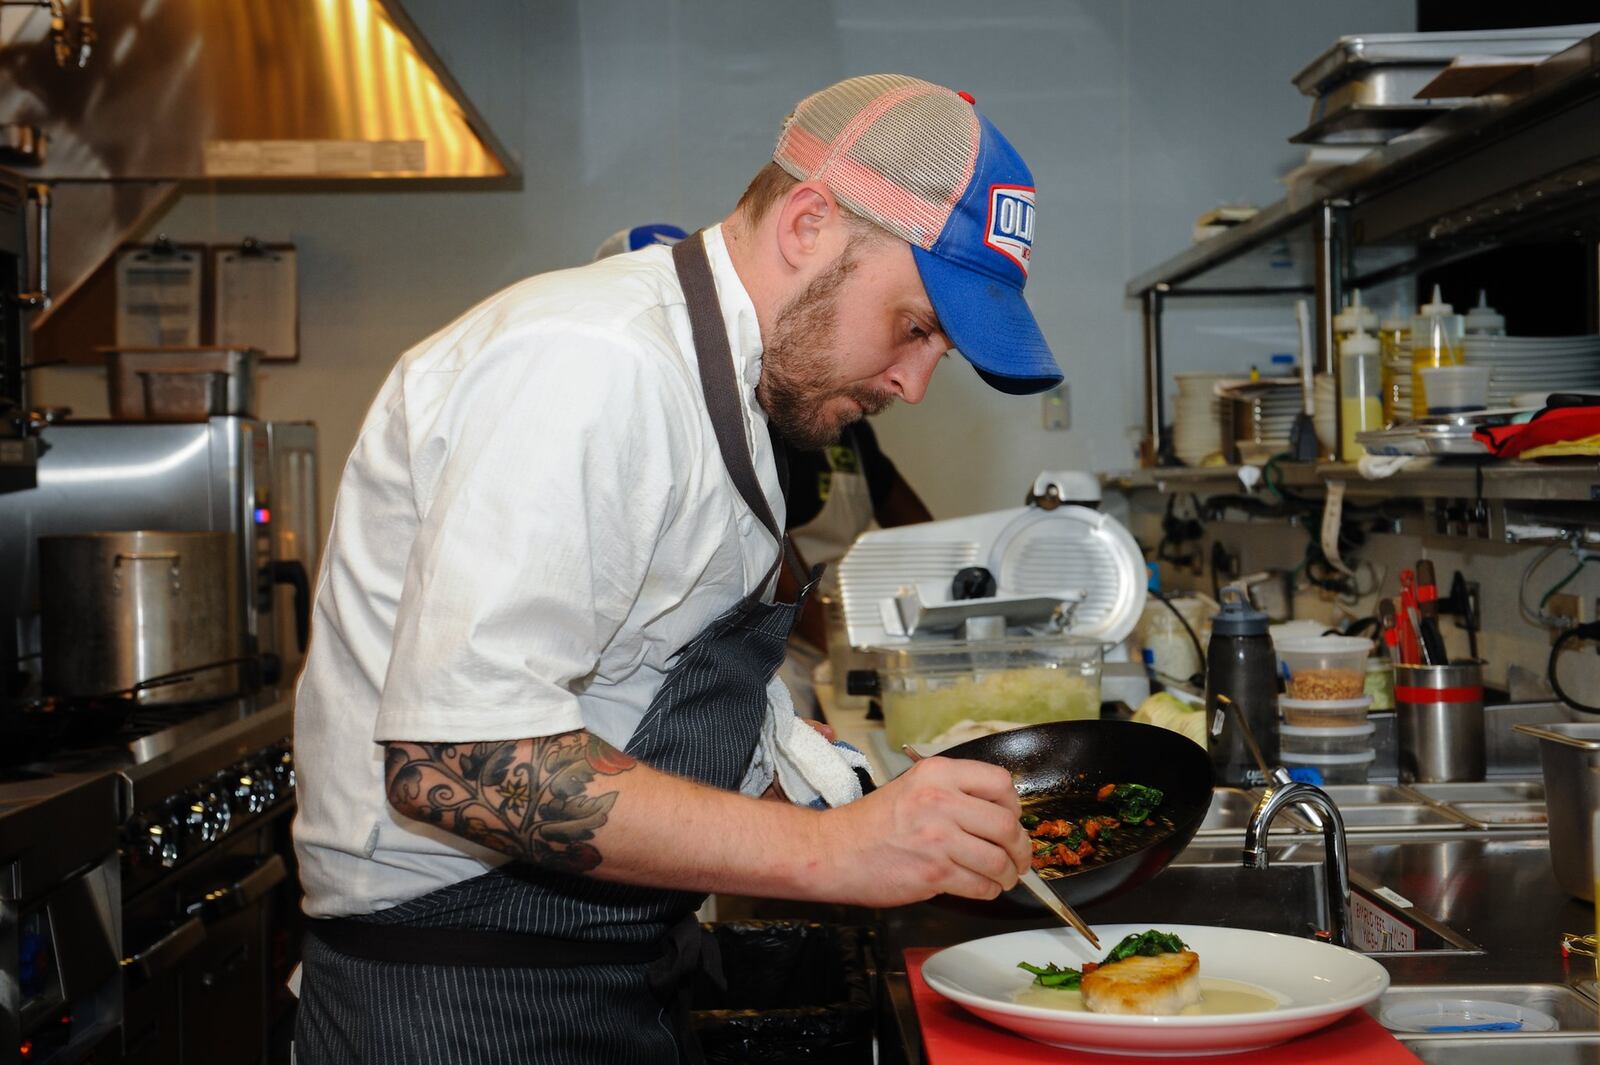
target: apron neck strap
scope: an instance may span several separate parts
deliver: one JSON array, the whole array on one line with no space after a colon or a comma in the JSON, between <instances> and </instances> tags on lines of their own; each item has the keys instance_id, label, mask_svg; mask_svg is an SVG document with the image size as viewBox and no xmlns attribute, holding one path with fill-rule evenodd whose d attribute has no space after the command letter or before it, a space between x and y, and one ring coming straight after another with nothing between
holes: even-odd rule
<instances>
[{"instance_id":1,"label":"apron neck strap","mask_svg":"<svg viewBox=\"0 0 1600 1065\"><path fill-rule=\"evenodd\" d=\"M754 470L733 358L701 230L676 244L672 250L674 264L686 301L703 393L723 461L739 494L751 511L780 545L779 555L759 587L764 587L775 574L780 563L793 554L789 542L775 518ZM781 480L787 480L787 466L780 442L772 437Z\"/></svg>"}]
</instances>

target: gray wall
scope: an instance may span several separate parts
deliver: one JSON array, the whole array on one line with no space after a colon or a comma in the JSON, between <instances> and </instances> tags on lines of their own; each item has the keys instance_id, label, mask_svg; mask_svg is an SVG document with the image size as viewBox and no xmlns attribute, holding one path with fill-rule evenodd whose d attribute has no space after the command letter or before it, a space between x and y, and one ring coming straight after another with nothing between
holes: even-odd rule
<instances>
[{"instance_id":1,"label":"gray wall","mask_svg":"<svg viewBox=\"0 0 1600 1065\"><path fill-rule=\"evenodd\" d=\"M404 0L407 8L525 170L521 191L245 194L199 190L186 195L157 228L185 241L290 240L300 247L303 359L266 370L262 391L265 416L315 419L323 434L324 511L366 405L399 353L489 293L527 274L586 260L603 237L622 226L663 219L692 227L722 218L769 152L779 121L798 97L844 76L880 70L902 71L968 90L1030 160L1040 191L1039 243L1028 294L1071 382L1071 431L1043 431L1039 401L998 396L956 360L942 368L921 408L897 408L879 419L884 445L940 518L1015 505L1039 468L1123 468L1132 464L1129 428L1140 425L1139 329L1120 294L1127 277L1184 247L1195 215L1223 201L1271 202L1280 192L1274 178L1302 157L1284 138L1304 126L1309 108L1287 79L1340 33L1410 29L1412 5L1391 0L1019 0L996 8L949 0L873 0L795 5L755 0L472 0ZM1168 340L1175 366L1246 365L1290 335L1286 309L1253 307L1176 313ZM105 401L95 370L41 373L37 396L93 414Z\"/></svg>"}]
</instances>

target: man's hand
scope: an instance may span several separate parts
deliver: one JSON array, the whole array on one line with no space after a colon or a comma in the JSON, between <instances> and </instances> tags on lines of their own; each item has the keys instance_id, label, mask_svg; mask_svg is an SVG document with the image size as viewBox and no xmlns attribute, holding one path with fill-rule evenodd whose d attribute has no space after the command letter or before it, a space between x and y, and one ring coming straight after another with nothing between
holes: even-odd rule
<instances>
[{"instance_id":1,"label":"man's hand","mask_svg":"<svg viewBox=\"0 0 1600 1065\"><path fill-rule=\"evenodd\" d=\"M832 860L822 872L828 882L821 893L839 901L871 906L893 906L919 901L940 893L990 900L1014 885L1031 860L1030 845L1019 821L1021 810L1010 775L1004 768L968 760L933 757L914 764L906 773L856 802L825 814L820 820Z\"/></svg>"}]
</instances>

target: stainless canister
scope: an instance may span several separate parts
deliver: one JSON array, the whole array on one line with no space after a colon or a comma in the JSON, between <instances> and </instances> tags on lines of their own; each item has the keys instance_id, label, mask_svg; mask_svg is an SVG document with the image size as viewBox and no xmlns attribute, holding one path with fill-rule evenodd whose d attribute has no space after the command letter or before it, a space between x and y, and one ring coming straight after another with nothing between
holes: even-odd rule
<instances>
[{"instance_id":1,"label":"stainless canister","mask_svg":"<svg viewBox=\"0 0 1600 1065\"><path fill-rule=\"evenodd\" d=\"M234 534L214 532L128 531L41 537L39 541L42 642L45 687L52 696L79 697L129 691L148 680L194 670L192 679L139 691L135 695L143 705L180 703L230 695L242 690L247 675L238 662L207 669L243 655L240 576Z\"/></svg>"},{"instance_id":2,"label":"stainless canister","mask_svg":"<svg viewBox=\"0 0 1600 1065\"><path fill-rule=\"evenodd\" d=\"M1396 665L1394 687L1399 739L1399 774L1402 781L1439 782L1484 780L1486 772L1486 752L1481 668L1476 662L1439 666Z\"/></svg>"},{"instance_id":3,"label":"stainless canister","mask_svg":"<svg viewBox=\"0 0 1600 1065\"><path fill-rule=\"evenodd\" d=\"M1574 897L1594 901L1595 895L1593 821L1600 804L1600 722L1513 725L1514 730L1538 740L1545 785L1551 862L1558 883Z\"/></svg>"}]
</instances>

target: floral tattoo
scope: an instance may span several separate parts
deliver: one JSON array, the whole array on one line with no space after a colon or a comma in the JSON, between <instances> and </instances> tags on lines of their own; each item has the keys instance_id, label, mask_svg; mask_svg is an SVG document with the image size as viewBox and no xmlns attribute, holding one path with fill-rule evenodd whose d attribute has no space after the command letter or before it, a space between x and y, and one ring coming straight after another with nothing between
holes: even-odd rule
<instances>
[{"instance_id":1,"label":"floral tattoo","mask_svg":"<svg viewBox=\"0 0 1600 1065\"><path fill-rule=\"evenodd\" d=\"M580 731L537 739L466 744L387 742L385 774L388 800L398 810L418 820L441 827L474 842L546 868L572 873L588 872L599 865L603 856L590 840L607 819L618 792L589 792L589 784L598 776L617 776L637 764L633 758L589 733Z\"/></svg>"}]
</instances>

